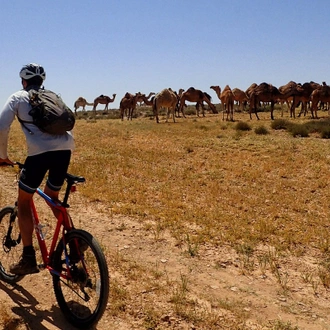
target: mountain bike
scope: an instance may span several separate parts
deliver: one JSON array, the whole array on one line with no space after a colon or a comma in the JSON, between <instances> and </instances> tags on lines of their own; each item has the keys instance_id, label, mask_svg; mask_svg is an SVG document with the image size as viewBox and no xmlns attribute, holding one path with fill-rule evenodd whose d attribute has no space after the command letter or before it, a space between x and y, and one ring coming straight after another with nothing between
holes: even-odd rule
<instances>
[{"instance_id":1,"label":"mountain bike","mask_svg":"<svg viewBox=\"0 0 330 330\"><path fill-rule=\"evenodd\" d=\"M71 324L78 328L89 328L100 320L106 308L109 294L109 275L106 260L100 245L94 237L86 231L81 229L75 229L72 219L68 212L69 205L68 201L70 193L76 190L76 184L85 182L85 178L67 173L65 178L66 184L65 194L62 202L53 200L39 188L35 191L51 208L58 211L57 222L51 238L46 245L44 229L39 219L35 203L31 200L31 208L34 224L34 228L42 259L42 264L38 265L40 270L47 269L52 276L54 293L60 309ZM14 275L9 272L9 266L19 260L22 252L22 247L17 218L17 201L15 205L3 207L0 211L0 237L2 244L0 248L0 279L10 284L14 284L21 280L25 275ZM19 169L23 169L23 164L15 162Z\"/></svg>"}]
</instances>

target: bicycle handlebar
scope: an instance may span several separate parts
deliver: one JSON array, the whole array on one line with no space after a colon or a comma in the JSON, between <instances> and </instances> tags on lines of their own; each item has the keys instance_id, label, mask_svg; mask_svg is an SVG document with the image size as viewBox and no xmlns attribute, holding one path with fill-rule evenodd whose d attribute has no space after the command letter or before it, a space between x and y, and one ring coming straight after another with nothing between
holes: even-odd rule
<instances>
[{"instance_id":1,"label":"bicycle handlebar","mask_svg":"<svg viewBox=\"0 0 330 330\"><path fill-rule=\"evenodd\" d=\"M0 165L0 167L11 166L12 167L16 164L14 163L15 164L10 164L5 162L1 162Z\"/></svg>"}]
</instances>

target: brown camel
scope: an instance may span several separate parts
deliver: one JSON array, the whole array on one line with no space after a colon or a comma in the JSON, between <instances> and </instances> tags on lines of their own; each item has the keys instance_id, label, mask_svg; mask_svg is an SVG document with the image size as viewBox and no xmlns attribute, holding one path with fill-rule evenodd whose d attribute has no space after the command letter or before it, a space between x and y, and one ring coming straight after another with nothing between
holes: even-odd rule
<instances>
[{"instance_id":1,"label":"brown camel","mask_svg":"<svg viewBox=\"0 0 330 330\"><path fill-rule=\"evenodd\" d=\"M307 114L308 109L307 109L310 103L311 99L311 95L313 91L321 86L321 85L312 81L311 82L307 82L303 84L297 84L295 93L293 96L293 98L291 106L291 111L294 117L295 117L295 108L299 106L301 103L301 110L299 113L298 117L300 117L302 113Z\"/></svg>"},{"instance_id":2,"label":"brown camel","mask_svg":"<svg viewBox=\"0 0 330 330\"><path fill-rule=\"evenodd\" d=\"M330 86L323 83L323 85L316 89L314 89L311 95L311 99L312 103L311 110L312 118L318 118L317 113L319 102L323 102L325 103L330 102ZM315 117L314 115L315 112Z\"/></svg>"},{"instance_id":3,"label":"brown camel","mask_svg":"<svg viewBox=\"0 0 330 330\"><path fill-rule=\"evenodd\" d=\"M161 108L165 108L167 109L166 114L166 122L168 122L168 119L171 113L172 113L173 122L175 122L175 110L177 106L178 102L178 97L176 93L171 89L167 88L156 94L153 100L153 110L155 118L156 118L156 122L159 123L159 119L158 115Z\"/></svg>"},{"instance_id":4,"label":"brown camel","mask_svg":"<svg viewBox=\"0 0 330 330\"><path fill-rule=\"evenodd\" d=\"M218 113L214 104L212 104L207 93L205 93L200 90L193 88L195 87L191 87L182 93L180 100L180 105L179 112L182 112L184 118L185 116L183 108L185 105L185 101L194 102L198 103L196 104L197 116L199 116L199 105L202 105L202 103L205 102L208 104L213 113ZM203 116L205 115L204 112L204 107L202 106L203 112Z\"/></svg>"},{"instance_id":5,"label":"brown camel","mask_svg":"<svg viewBox=\"0 0 330 330\"><path fill-rule=\"evenodd\" d=\"M144 103L147 106L153 106L153 102L155 93L154 93L150 96L153 96L149 99L150 95L149 97L145 96L145 94L141 94L139 93L140 95L138 97L138 102Z\"/></svg>"},{"instance_id":6,"label":"brown camel","mask_svg":"<svg viewBox=\"0 0 330 330\"><path fill-rule=\"evenodd\" d=\"M232 88L232 92L234 96L234 101L236 101L238 106L238 109L240 109L240 106L242 111L245 109L245 105L249 102L249 98L248 97L244 91L238 88L234 88L233 90Z\"/></svg>"},{"instance_id":7,"label":"brown camel","mask_svg":"<svg viewBox=\"0 0 330 330\"><path fill-rule=\"evenodd\" d=\"M128 120L132 120L134 110L135 110L138 100L141 96L142 94L139 92L134 95L127 92L121 100L120 103L120 107L121 119L123 122L126 111L127 113L127 118Z\"/></svg>"},{"instance_id":8,"label":"brown camel","mask_svg":"<svg viewBox=\"0 0 330 330\"><path fill-rule=\"evenodd\" d=\"M250 98L252 92L258 85L256 83L252 83L245 92L248 98Z\"/></svg>"},{"instance_id":9,"label":"brown camel","mask_svg":"<svg viewBox=\"0 0 330 330\"><path fill-rule=\"evenodd\" d=\"M252 119L252 112L254 111L258 120L259 120L258 114L257 113L257 109L260 102L270 102L271 108L271 119L274 120L274 114L273 116L274 107L275 103L279 100L285 100L289 96L291 92L286 93L282 94L276 87L270 84L265 83L261 83L261 84L254 88L251 93L250 98L250 119Z\"/></svg>"},{"instance_id":10,"label":"brown camel","mask_svg":"<svg viewBox=\"0 0 330 330\"><path fill-rule=\"evenodd\" d=\"M210 86L211 90L212 88L216 93L222 104L223 108L223 121L224 119L224 114L226 110L227 116L226 120L230 119L231 121L235 120L233 118L234 104L234 96L232 91L228 84L227 84L222 92L220 86Z\"/></svg>"},{"instance_id":11,"label":"brown camel","mask_svg":"<svg viewBox=\"0 0 330 330\"><path fill-rule=\"evenodd\" d=\"M152 101L149 99L154 95L156 94L154 92L150 92L148 96L145 96L147 95L139 93L142 95L138 98L138 101L137 101L139 104L141 106L143 102L147 105L152 105ZM146 99L147 101L147 102L145 101Z\"/></svg>"},{"instance_id":12,"label":"brown camel","mask_svg":"<svg viewBox=\"0 0 330 330\"><path fill-rule=\"evenodd\" d=\"M108 97L110 96L100 95L99 97L95 98L93 105L93 111L96 112L96 108L98 104L105 104L105 107L103 111L108 111L108 107L109 103L114 102L116 95L117 94L113 94L113 98Z\"/></svg>"},{"instance_id":13,"label":"brown camel","mask_svg":"<svg viewBox=\"0 0 330 330\"><path fill-rule=\"evenodd\" d=\"M74 103L74 110L76 115L77 113L77 109L80 107L84 108L83 109L84 112L85 110L85 106L87 105L91 105L92 107L93 103L89 103L85 98L81 97L79 97Z\"/></svg>"},{"instance_id":14,"label":"brown camel","mask_svg":"<svg viewBox=\"0 0 330 330\"><path fill-rule=\"evenodd\" d=\"M296 94L297 90L297 83L293 81L289 81L288 83L284 85L279 87L278 90L283 94L287 94L289 95L287 99L279 99L278 101L281 105L282 114L281 115L283 118L283 104L286 103L288 108L289 110L290 108L290 117L295 117L295 115L291 110L291 103L293 100L293 96Z\"/></svg>"}]
</instances>

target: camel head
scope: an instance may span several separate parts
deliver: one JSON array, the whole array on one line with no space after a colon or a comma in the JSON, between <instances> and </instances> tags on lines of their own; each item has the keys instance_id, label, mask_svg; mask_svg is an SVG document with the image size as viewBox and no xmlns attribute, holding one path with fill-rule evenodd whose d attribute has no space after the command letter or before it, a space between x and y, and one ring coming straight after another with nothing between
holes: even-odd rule
<instances>
[{"instance_id":1,"label":"camel head","mask_svg":"<svg viewBox=\"0 0 330 330\"><path fill-rule=\"evenodd\" d=\"M210 89L213 89L216 93L218 97L219 98L220 98L221 90L220 86L216 85L218 86L210 86Z\"/></svg>"}]
</instances>

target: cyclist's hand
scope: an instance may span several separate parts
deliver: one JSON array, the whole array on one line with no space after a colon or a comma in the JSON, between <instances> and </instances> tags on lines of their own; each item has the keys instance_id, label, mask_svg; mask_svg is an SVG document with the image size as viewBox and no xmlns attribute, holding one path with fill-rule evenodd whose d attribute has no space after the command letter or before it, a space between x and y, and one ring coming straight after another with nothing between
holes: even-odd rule
<instances>
[{"instance_id":1,"label":"cyclist's hand","mask_svg":"<svg viewBox=\"0 0 330 330\"><path fill-rule=\"evenodd\" d=\"M8 157L4 159L2 158L0 158L0 166L13 166L15 163L10 160L9 159Z\"/></svg>"}]
</instances>

